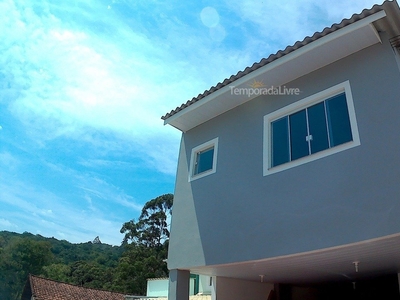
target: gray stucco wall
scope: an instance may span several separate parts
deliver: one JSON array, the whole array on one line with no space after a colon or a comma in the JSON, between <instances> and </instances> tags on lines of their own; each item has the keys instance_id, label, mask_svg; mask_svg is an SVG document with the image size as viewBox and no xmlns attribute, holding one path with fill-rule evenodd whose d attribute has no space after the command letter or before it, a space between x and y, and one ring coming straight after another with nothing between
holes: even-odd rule
<instances>
[{"instance_id":1,"label":"gray stucco wall","mask_svg":"<svg viewBox=\"0 0 400 300\"><path fill-rule=\"evenodd\" d=\"M189 131L183 135L179 157L168 263L171 269L260 259L341 245L400 232L400 76L393 52L384 34L382 34L383 44L377 44L289 83L286 87L299 87L302 91L299 96L261 96ZM263 117L268 113L347 80L350 80L361 144L357 147L268 176L263 176ZM216 137L219 138L217 169L216 173L188 183L188 173L191 149Z\"/></svg>"}]
</instances>

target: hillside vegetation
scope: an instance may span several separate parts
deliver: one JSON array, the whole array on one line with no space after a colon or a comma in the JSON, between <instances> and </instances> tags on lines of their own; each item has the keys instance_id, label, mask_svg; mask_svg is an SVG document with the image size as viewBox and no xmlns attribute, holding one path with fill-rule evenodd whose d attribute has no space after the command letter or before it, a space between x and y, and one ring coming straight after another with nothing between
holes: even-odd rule
<instances>
[{"instance_id":1,"label":"hillside vegetation","mask_svg":"<svg viewBox=\"0 0 400 300\"><path fill-rule=\"evenodd\" d=\"M20 299L22 291L29 274L39 275L46 278L73 284L81 286L138 295L146 295L146 278L169 276L165 261L167 257L169 235L167 217L172 212L173 195L165 194L146 203L138 220L132 220L122 225L121 232L125 235L120 246L113 246L101 243L99 236L90 242L75 244L53 238L48 238L26 232L22 234L0 230L0 299Z\"/></svg>"}]
</instances>

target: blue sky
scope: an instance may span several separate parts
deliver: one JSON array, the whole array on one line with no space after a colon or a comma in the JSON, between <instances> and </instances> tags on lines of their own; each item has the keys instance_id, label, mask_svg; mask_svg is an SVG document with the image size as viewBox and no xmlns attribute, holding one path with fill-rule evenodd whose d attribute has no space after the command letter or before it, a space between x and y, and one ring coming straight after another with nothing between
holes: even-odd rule
<instances>
[{"instance_id":1,"label":"blue sky","mask_svg":"<svg viewBox=\"0 0 400 300\"><path fill-rule=\"evenodd\" d=\"M212 1L106 0L61 1L57 0L0 0L0 229L18 232L26 231L73 242L85 242L100 236L102 242L119 245L123 237L119 232L123 223L139 216L141 208L146 201L165 193L173 193L180 132L164 124L159 117L233 74L304 37L371 7L376 2L365 0L356 1L336 0L334 6L330 0L253 1L247 0Z\"/></svg>"}]
</instances>

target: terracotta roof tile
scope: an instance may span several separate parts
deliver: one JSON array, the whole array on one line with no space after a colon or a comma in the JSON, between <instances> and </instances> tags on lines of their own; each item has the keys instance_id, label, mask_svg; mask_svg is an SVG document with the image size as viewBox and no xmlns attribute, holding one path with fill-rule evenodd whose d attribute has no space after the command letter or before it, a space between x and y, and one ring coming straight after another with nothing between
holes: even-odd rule
<instances>
[{"instance_id":1,"label":"terracotta roof tile","mask_svg":"<svg viewBox=\"0 0 400 300\"><path fill-rule=\"evenodd\" d=\"M77 286L65 283L55 281L36 276L30 275L29 280L31 287L32 296L33 296L35 300L103 300L124 300L124 294L120 293L106 291L82 287Z\"/></svg>"},{"instance_id":2,"label":"terracotta roof tile","mask_svg":"<svg viewBox=\"0 0 400 300\"><path fill-rule=\"evenodd\" d=\"M262 58L259 63L255 63L250 67L246 67L244 71L240 71L235 75L233 75L207 90L173 110L161 117L162 120L166 120L187 107L195 103L210 94L224 87L254 71L286 55L329 34L356 22L382 10L385 3L391 1L387 0L382 5L375 5L370 9L365 9L359 14L353 14L351 18L342 20L339 24L336 23L329 27L324 28L321 32L315 32L311 37L309 36L305 37L302 41L298 41L294 44L285 48L284 50L280 50L275 53L268 56L268 58Z\"/></svg>"}]
</instances>

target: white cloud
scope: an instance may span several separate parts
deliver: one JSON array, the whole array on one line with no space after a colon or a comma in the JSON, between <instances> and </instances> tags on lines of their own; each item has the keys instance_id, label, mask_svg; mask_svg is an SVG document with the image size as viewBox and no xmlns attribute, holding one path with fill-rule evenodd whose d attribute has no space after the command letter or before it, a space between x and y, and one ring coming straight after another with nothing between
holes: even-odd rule
<instances>
[{"instance_id":1,"label":"white cloud","mask_svg":"<svg viewBox=\"0 0 400 300\"><path fill-rule=\"evenodd\" d=\"M146 36L143 32L135 31L125 23L120 22L106 14L102 15L109 22L113 35L105 37L90 30L82 31L45 11L39 16L30 6L23 9L14 5L14 1L8 0L3 6L3 12L13 16L4 22L1 37L9 47L0 60L0 66L4 66L5 79L16 91L8 93L16 97L9 104L11 111L30 129L26 131L39 147L44 147L48 141L63 137L98 145L107 152L127 151L119 145L131 143L129 149L133 152L140 153L143 159L156 170L171 175L175 174L180 133L175 129L163 127L160 117L182 103L246 66L250 57L247 53L221 49L211 52L215 40L222 41L226 33L221 24L211 29L211 38L205 43L197 28L191 28L177 19L160 18L160 31L167 34L165 38ZM107 141L93 133L98 131L109 132ZM81 11L75 11L93 22L92 18ZM203 34L208 34L207 27Z\"/></svg>"},{"instance_id":2,"label":"white cloud","mask_svg":"<svg viewBox=\"0 0 400 300\"><path fill-rule=\"evenodd\" d=\"M1 218L0 219L0 225L1 227L9 229L9 230L18 228L18 226L7 219Z\"/></svg>"},{"instance_id":3,"label":"white cloud","mask_svg":"<svg viewBox=\"0 0 400 300\"><path fill-rule=\"evenodd\" d=\"M60 137L66 137L88 142L96 142L92 132L98 130L118 133L119 137L131 142L145 157L154 146L158 151L152 151L146 160L157 162L153 164L160 172L175 173L175 153L170 153L171 146L165 144L166 137L170 137L169 144L178 145L179 135L178 131L163 128L160 118L164 114L202 90L202 86L208 88L204 81L208 73L193 60L210 60L210 54L204 51L190 57L186 62L167 50L173 45L186 45L186 36L192 36L191 40L185 48L183 53L191 53L193 48L201 49L201 40L193 38L194 32L181 23L161 24L170 27L169 41L157 39L151 40L140 32L134 32L126 24L118 23L113 28L115 38L106 39L89 31L84 32L64 23L54 15L44 12L40 16L30 7L19 7L9 0L1 5L0 16L2 23L0 37L5 45L0 64L3 68L5 86L10 86L8 94L14 97L8 104L12 112L29 128L27 132L36 143L42 147L50 140ZM212 72L218 80L223 80L230 72L238 58L230 55L215 53L212 57L217 72ZM232 62L228 67L224 64L227 60ZM110 142L108 146L116 146ZM214 74L225 74L220 76Z\"/></svg>"},{"instance_id":4,"label":"white cloud","mask_svg":"<svg viewBox=\"0 0 400 300\"><path fill-rule=\"evenodd\" d=\"M93 211L93 198L97 198L97 205L101 205L100 201L105 202L113 202L117 204L125 207L131 209L136 212L140 211L142 209L142 205L136 203L132 196L127 195L110 184L102 180L93 178L89 179L91 183L91 188L87 187L87 178L82 178L83 183L79 187L84 193L83 198L90 199L91 208Z\"/></svg>"},{"instance_id":5,"label":"white cloud","mask_svg":"<svg viewBox=\"0 0 400 300\"><path fill-rule=\"evenodd\" d=\"M168 128L169 131L175 131L169 136L159 136L153 139L148 143L143 144L141 151L147 155L146 163L155 169L162 173L172 175L176 175L177 163L176 164L177 159L179 150L179 139L180 135L177 130L172 128ZM167 131L167 129L164 130Z\"/></svg>"}]
</instances>

